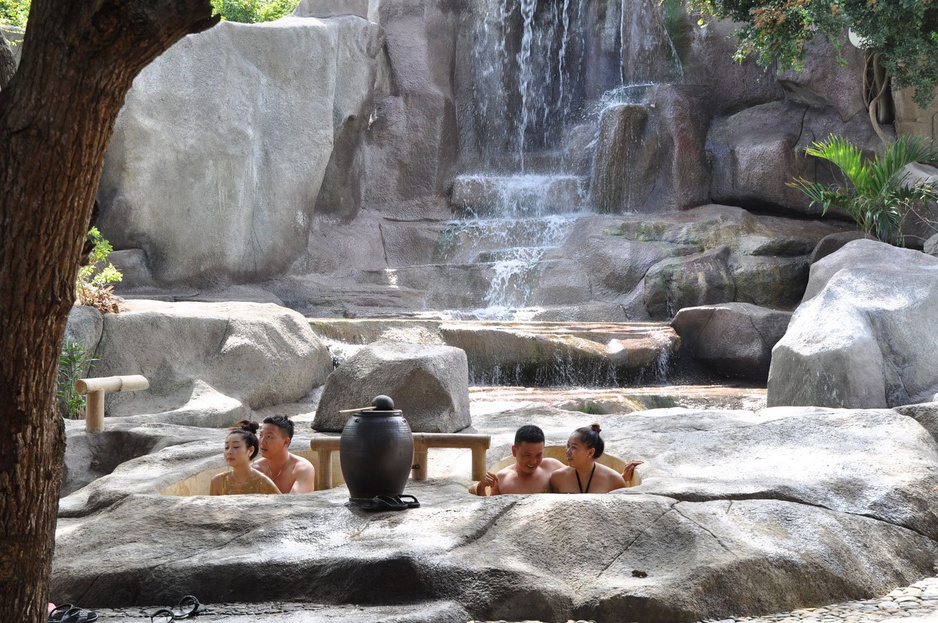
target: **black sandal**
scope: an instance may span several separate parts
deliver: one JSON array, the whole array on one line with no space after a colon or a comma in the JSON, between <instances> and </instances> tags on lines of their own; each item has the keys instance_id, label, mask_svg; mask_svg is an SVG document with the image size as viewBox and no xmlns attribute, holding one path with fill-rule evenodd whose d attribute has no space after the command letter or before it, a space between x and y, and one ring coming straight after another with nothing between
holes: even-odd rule
<instances>
[{"instance_id":1,"label":"black sandal","mask_svg":"<svg viewBox=\"0 0 938 623\"><path fill-rule=\"evenodd\" d=\"M186 595L173 607L170 610L174 616L174 620L178 620L185 619L198 613L200 609L200 602L194 595Z\"/></svg>"},{"instance_id":2,"label":"black sandal","mask_svg":"<svg viewBox=\"0 0 938 623\"><path fill-rule=\"evenodd\" d=\"M420 503L415 496L407 494L401 494L400 496L396 496L399 501L407 505L407 507L411 509L420 507Z\"/></svg>"},{"instance_id":3,"label":"black sandal","mask_svg":"<svg viewBox=\"0 0 938 623\"><path fill-rule=\"evenodd\" d=\"M408 505L400 500L397 496L385 495L380 495L368 500L364 501L361 506L363 510L374 512L407 510Z\"/></svg>"},{"instance_id":4,"label":"black sandal","mask_svg":"<svg viewBox=\"0 0 938 623\"><path fill-rule=\"evenodd\" d=\"M175 616L172 610L164 608L156 611L150 615L151 623L171 623L175 620Z\"/></svg>"},{"instance_id":5,"label":"black sandal","mask_svg":"<svg viewBox=\"0 0 938 623\"><path fill-rule=\"evenodd\" d=\"M49 613L48 618L49 623L93 623L98 620L98 616L96 612L80 608L71 604L64 604L57 607Z\"/></svg>"}]
</instances>

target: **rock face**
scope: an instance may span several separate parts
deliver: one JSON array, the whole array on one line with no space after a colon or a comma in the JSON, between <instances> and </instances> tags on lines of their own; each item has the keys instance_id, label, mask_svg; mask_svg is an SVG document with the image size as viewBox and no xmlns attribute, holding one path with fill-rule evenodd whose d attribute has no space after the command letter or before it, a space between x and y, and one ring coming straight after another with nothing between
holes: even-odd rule
<instances>
[{"instance_id":1,"label":"rock face","mask_svg":"<svg viewBox=\"0 0 938 623\"><path fill-rule=\"evenodd\" d=\"M666 376L669 357L677 340L673 332L666 328L641 324L627 325L528 323L513 325L509 323L464 323L443 323L438 329L444 342L467 352L473 385L513 385L546 387L555 386L613 386L659 382Z\"/></svg>"},{"instance_id":2,"label":"rock face","mask_svg":"<svg viewBox=\"0 0 938 623\"><path fill-rule=\"evenodd\" d=\"M376 395L388 395L394 400L396 409L400 409L413 432L452 433L470 426L468 383L468 366L465 352L457 348L446 346L424 346L392 341L379 341L364 347L351 357L340 363L339 367L328 377L317 410L313 428L320 431L342 431L350 415L339 411L346 409L368 406Z\"/></svg>"},{"instance_id":3,"label":"rock face","mask_svg":"<svg viewBox=\"0 0 938 623\"><path fill-rule=\"evenodd\" d=\"M684 308L677 313L671 324L680 337L680 354L691 358L724 377L766 381L769 373L772 349L785 333L791 317L791 313L764 308L745 303L726 303L721 305Z\"/></svg>"},{"instance_id":4,"label":"rock face","mask_svg":"<svg viewBox=\"0 0 938 623\"><path fill-rule=\"evenodd\" d=\"M856 115L845 122L832 108L817 108L791 102L773 102L746 109L713 122L707 137L706 149L712 164L711 201L733 205L744 205L774 210L778 213L790 212L815 216L820 215L820 206L809 207L809 200L799 191L785 185L797 176L824 182L834 181L830 173L813 158L808 158L803 151L815 141L822 140L832 133L846 137L862 149L873 151L881 144L864 115Z\"/></svg>"},{"instance_id":5,"label":"rock face","mask_svg":"<svg viewBox=\"0 0 938 623\"><path fill-rule=\"evenodd\" d=\"M94 376L140 374L148 378L151 389L137 392L107 394L106 414L110 416L136 416L154 419L153 414L165 413L159 420L200 426L227 426L254 410L271 405L298 401L325 382L332 361L326 348L312 332L304 318L295 312L272 304L228 303L161 303L150 301L129 301L129 311L106 315L102 337L94 353L97 359L90 374Z\"/></svg>"},{"instance_id":6,"label":"rock face","mask_svg":"<svg viewBox=\"0 0 938 623\"><path fill-rule=\"evenodd\" d=\"M788 331L774 349L768 383L768 405L813 405L855 408L880 408L931 400L938 389L938 365L933 354L938 350L938 338L933 329L937 321L938 297L938 259L916 251L901 249L870 240L857 240L813 264L804 302L794 313Z\"/></svg>"},{"instance_id":7,"label":"rock face","mask_svg":"<svg viewBox=\"0 0 938 623\"><path fill-rule=\"evenodd\" d=\"M698 86L686 87L681 85L653 86L642 85L625 92L624 99L634 98L636 102L611 105L602 112L599 123L597 144L590 188L591 197L598 211L606 213L639 212L659 212L671 208L683 209L707 203L710 174L705 164L704 149L710 119L708 113L709 91Z\"/></svg>"},{"instance_id":8,"label":"rock face","mask_svg":"<svg viewBox=\"0 0 938 623\"><path fill-rule=\"evenodd\" d=\"M401 604L445 600L457 603L478 620L622 620L685 622L780 611L877 594L930 573L938 557L938 519L929 511L938 461L932 436L913 419L885 410L773 409L760 412L663 410L602 419L607 454L643 460L641 485L609 495L564 496L533 495L480 498L467 495L468 459L425 483L409 482L407 491L421 499L421 508L397 513L366 513L348 504L345 486L308 495L184 497L157 494L168 485L222 465L218 452L221 437L172 446L124 464L120 469L61 501L51 591L61 600L77 600L89 607L166 603L196 589L202 602L302 599L314 594L320 603ZM507 454L517 425L530 422L543 427L550 445L561 445L578 421L569 413L545 407L534 413L495 412L474 419L479 430L493 435L490 465ZM146 539L127 535L128 524Z\"/></svg>"},{"instance_id":9,"label":"rock face","mask_svg":"<svg viewBox=\"0 0 938 623\"><path fill-rule=\"evenodd\" d=\"M349 16L327 20L290 18L254 26L225 21L207 32L185 38L137 76L115 128L98 196L101 206L99 226L116 248L143 248L152 277L162 284L205 284L228 281L257 281L285 271L307 248L313 211L328 164L338 158L332 149L350 119L367 117L377 64L375 58L382 44L379 28L363 19Z\"/></svg>"}]
</instances>

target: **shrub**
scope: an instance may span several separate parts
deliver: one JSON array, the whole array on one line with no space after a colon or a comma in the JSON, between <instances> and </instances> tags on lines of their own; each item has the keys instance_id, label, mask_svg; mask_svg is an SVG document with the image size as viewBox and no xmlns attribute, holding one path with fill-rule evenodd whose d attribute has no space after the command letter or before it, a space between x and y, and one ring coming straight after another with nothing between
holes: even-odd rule
<instances>
[{"instance_id":1,"label":"shrub","mask_svg":"<svg viewBox=\"0 0 938 623\"><path fill-rule=\"evenodd\" d=\"M92 358L85 350L83 342L66 337L60 353L57 389L57 395L60 412L63 417L70 419L82 419L84 415L85 397L75 391L75 382L82 378L87 372L88 368L96 359Z\"/></svg>"},{"instance_id":2,"label":"shrub","mask_svg":"<svg viewBox=\"0 0 938 623\"><path fill-rule=\"evenodd\" d=\"M226 20L243 23L256 23L272 21L292 13L298 3L298 0L211 0L216 13Z\"/></svg>"},{"instance_id":3,"label":"shrub","mask_svg":"<svg viewBox=\"0 0 938 623\"><path fill-rule=\"evenodd\" d=\"M121 281L122 275L107 259L113 249L109 242L104 239L96 227L92 227L87 236L87 240L93 245L88 257L87 264L80 267L76 282L76 302L81 305L86 305L94 307L103 313L116 312L120 311L120 299L113 294L113 283Z\"/></svg>"},{"instance_id":4,"label":"shrub","mask_svg":"<svg viewBox=\"0 0 938 623\"><path fill-rule=\"evenodd\" d=\"M850 185L827 185L798 178L787 184L801 191L811 199L811 205L822 204L824 215L832 207L841 209L856 222L865 233L874 235L883 241L902 245L904 241L901 231L903 217L919 203L938 200L938 183L908 184L909 172L904 168L910 163L938 161L938 150L920 136L904 136L887 146L882 156L876 156L871 160L863 156L861 150L844 138L830 135L826 140L813 143L805 153L829 161L838 167Z\"/></svg>"},{"instance_id":5,"label":"shrub","mask_svg":"<svg viewBox=\"0 0 938 623\"><path fill-rule=\"evenodd\" d=\"M21 28L25 28L30 6L30 0L0 0L0 24L4 24Z\"/></svg>"}]
</instances>

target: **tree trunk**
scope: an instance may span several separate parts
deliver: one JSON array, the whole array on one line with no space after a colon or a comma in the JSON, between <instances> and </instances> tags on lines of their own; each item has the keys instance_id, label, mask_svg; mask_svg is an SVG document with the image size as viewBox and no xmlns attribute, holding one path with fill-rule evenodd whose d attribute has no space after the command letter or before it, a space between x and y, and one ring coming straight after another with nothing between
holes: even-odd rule
<instances>
[{"instance_id":1,"label":"tree trunk","mask_svg":"<svg viewBox=\"0 0 938 623\"><path fill-rule=\"evenodd\" d=\"M33 0L19 69L0 94L0 362L0 621L47 622L48 589L65 440L63 422L54 409L58 354L68 314L74 299L74 280L106 152L118 112L136 74L151 61L186 34L200 32L217 23L208 0Z\"/></svg>"}]
</instances>

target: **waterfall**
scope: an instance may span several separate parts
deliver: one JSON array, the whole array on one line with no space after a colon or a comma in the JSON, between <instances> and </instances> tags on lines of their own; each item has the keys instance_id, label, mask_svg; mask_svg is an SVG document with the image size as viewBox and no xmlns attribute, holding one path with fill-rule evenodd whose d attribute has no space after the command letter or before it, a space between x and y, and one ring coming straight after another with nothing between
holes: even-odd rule
<instances>
[{"instance_id":1,"label":"waterfall","mask_svg":"<svg viewBox=\"0 0 938 623\"><path fill-rule=\"evenodd\" d=\"M581 63L583 29L580 17L580 0L565 0L556 3L539 0L476 0L476 18L472 56L474 81L473 108L475 124L478 130L483 171L528 171L528 153L556 148L561 140L560 132L571 115L577 102L574 93L578 83L571 71Z\"/></svg>"},{"instance_id":2,"label":"waterfall","mask_svg":"<svg viewBox=\"0 0 938 623\"><path fill-rule=\"evenodd\" d=\"M454 180L450 204L476 222L482 218L493 223L485 228L484 257L477 258L493 273L481 308L473 311L480 317L514 317L536 297L539 276L543 273L545 250L562 245L570 228L540 227L526 244L498 246L498 228L516 229L507 223L531 218L542 223L551 216L561 216L569 222L588 208L591 164L598 140L598 111L611 102L634 99L638 109L643 91L630 85L672 82L681 70L656 0L470 0L472 16L467 33L471 41L470 64L459 76L471 82L471 101L463 100L459 118L464 173ZM615 192L606 192L614 200L611 212L623 203ZM628 175L645 176L649 171L638 169ZM635 150L640 150L641 138L636 138Z\"/></svg>"}]
</instances>

